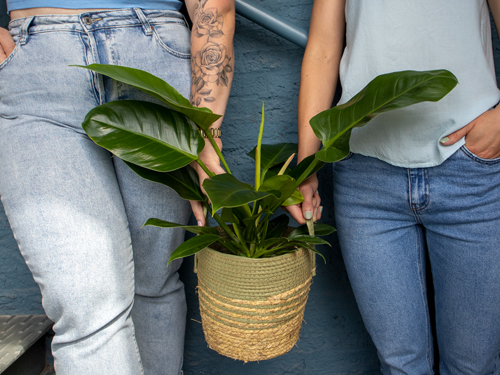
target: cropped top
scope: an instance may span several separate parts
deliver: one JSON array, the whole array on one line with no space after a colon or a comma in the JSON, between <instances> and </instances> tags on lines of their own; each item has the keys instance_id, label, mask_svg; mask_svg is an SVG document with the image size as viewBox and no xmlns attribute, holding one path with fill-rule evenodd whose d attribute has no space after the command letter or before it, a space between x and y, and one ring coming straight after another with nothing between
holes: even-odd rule
<instances>
[{"instance_id":1,"label":"cropped top","mask_svg":"<svg viewBox=\"0 0 500 375\"><path fill-rule=\"evenodd\" d=\"M496 82L492 48L490 16L486 0L376 0L346 0L346 46L341 61L339 73L343 91L339 104L345 103L378 75L395 71L447 69L458 78L459 84L439 102L425 102L379 115L362 128L354 128L351 137L351 151L383 160L393 165L411 168L421 168L439 165L465 143L464 139L451 146L444 146L439 143L441 138L461 128L498 103L500 99L500 93Z\"/></svg>"},{"instance_id":2,"label":"cropped top","mask_svg":"<svg viewBox=\"0 0 500 375\"><path fill-rule=\"evenodd\" d=\"M45 7L55 8L78 9L120 9L137 7L143 9L168 10L178 10L182 7L182 2L177 0L102 0L98 1L92 0L7 0L7 6L8 12L21 9Z\"/></svg>"}]
</instances>

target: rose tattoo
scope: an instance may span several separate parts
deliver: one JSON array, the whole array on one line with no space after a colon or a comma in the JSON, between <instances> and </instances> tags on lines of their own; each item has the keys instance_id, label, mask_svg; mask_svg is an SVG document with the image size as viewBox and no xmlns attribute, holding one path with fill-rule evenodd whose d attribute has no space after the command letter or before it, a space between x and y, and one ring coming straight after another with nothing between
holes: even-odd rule
<instances>
[{"instance_id":1,"label":"rose tattoo","mask_svg":"<svg viewBox=\"0 0 500 375\"><path fill-rule=\"evenodd\" d=\"M221 38L224 34L222 30L224 22L223 16L219 15L217 8L209 8L205 9L205 5L210 0L200 0L196 8L197 20L193 26L193 33L197 38L207 37L207 42L201 50L191 57L192 79L192 85L194 85L194 89L191 96L191 104L199 106L202 100L209 103L213 102L217 99L210 95L215 85L222 85L227 87L229 83L229 79L227 74L233 71L231 59L227 54L227 48L222 44L218 44L211 39Z\"/></svg>"},{"instance_id":2,"label":"rose tattoo","mask_svg":"<svg viewBox=\"0 0 500 375\"><path fill-rule=\"evenodd\" d=\"M222 32L223 22L223 17L219 15L217 8L211 8L205 9L201 8L198 13L198 21L194 27L194 31L198 37L202 37L207 35L211 38L219 38L225 34Z\"/></svg>"}]
</instances>

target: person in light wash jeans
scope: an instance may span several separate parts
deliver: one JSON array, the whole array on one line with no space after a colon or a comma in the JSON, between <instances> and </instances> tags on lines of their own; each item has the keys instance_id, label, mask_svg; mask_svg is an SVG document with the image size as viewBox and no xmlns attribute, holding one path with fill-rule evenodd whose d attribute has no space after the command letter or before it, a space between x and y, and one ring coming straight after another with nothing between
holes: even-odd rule
<instances>
[{"instance_id":1,"label":"person in light wash jeans","mask_svg":"<svg viewBox=\"0 0 500 375\"><path fill-rule=\"evenodd\" d=\"M11 18L8 31L0 28L0 196L19 248L42 292L42 303L47 315L54 323L53 353L57 375L153 375L181 373L186 311L184 288L177 271L181 262L176 260L167 268L170 253L183 241L184 232L150 227L139 229L149 217L187 223L190 206L165 186L145 181L133 173L124 163L96 145L87 137L81 126L86 113L99 104L120 99L155 100L140 91L89 71L68 65L114 64L142 69L161 77L198 105L208 107L218 114L224 114L232 80L234 19L234 0L187 0L186 5L193 23L192 35L180 10L182 3L176 0L120 1L7 0ZM208 142L201 156L207 166L217 174L222 171L216 154ZM222 63L225 77L218 82L210 81L202 72L219 71ZM199 205L192 204L199 225L204 225L204 218ZM211 126L220 127L222 119ZM200 172L200 181L207 177Z\"/></svg>"},{"instance_id":2,"label":"person in light wash jeans","mask_svg":"<svg viewBox=\"0 0 500 375\"><path fill-rule=\"evenodd\" d=\"M378 351L382 374L424 375L438 371L442 375L500 375L500 107L495 107L500 98L495 78L488 4L486 0L378 0L314 0L309 37L302 65L298 112L299 140L299 161L319 150L319 142L308 123L314 115L331 107L338 78L342 85L341 104L346 102L378 75L395 71L447 69L456 75L460 84L438 103L422 103L380 115L364 127L353 130L350 145L352 154L333 165L334 210L340 245L348 274L364 323ZM298 222L321 217L317 177L313 176L300 187L305 199L302 205L289 208ZM440 362L435 364L431 320L427 300L426 272L431 272L434 286L436 332ZM498 29L500 25L500 0L488 0ZM430 260L430 270L425 270L427 253Z\"/></svg>"}]
</instances>

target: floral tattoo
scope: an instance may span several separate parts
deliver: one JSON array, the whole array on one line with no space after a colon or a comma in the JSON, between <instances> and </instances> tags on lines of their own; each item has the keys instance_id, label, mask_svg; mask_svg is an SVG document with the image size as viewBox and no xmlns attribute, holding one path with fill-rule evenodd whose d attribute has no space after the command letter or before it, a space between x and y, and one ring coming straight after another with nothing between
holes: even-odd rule
<instances>
[{"instance_id":1,"label":"floral tattoo","mask_svg":"<svg viewBox=\"0 0 500 375\"><path fill-rule=\"evenodd\" d=\"M214 41L224 35L222 29L224 20L222 16L218 14L217 8L204 8L208 0L199 0L196 9L197 22L193 26L193 32L196 37L201 38L207 38L207 41L200 51L191 57L192 77L192 84L194 88L191 95L191 104L198 106L203 101L209 103L213 102L217 99L210 94L215 86L223 85L227 87L229 82L227 74L232 72L231 59L227 54L227 50L225 46Z\"/></svg>"}]
</instances>

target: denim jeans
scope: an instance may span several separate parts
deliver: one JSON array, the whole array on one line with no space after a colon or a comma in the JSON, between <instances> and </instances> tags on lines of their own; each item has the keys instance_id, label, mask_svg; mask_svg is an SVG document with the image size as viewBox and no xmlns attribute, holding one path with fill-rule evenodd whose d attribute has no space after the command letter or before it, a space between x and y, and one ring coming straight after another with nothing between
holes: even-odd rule
<instances>
[{"instance_id":1,"label":"denim jeans","mask_svg":"<svg viewBox=\"0 0 500 375\"><path fill-rule=\"evenodd\" d=\"M440 375L459 375L500 374L500 158L490 160L478 158L463 146L441 165L435 167L409 169L393 166L374 158L353 154L334 165L334 196L335 214L340 244L351 284L366 327L377 348L383 374L404 374L411 375L434 374L433 341L427 297L425 258L428 250L435 293L436 327L440 359Z\"/></svg>"},{"instance_id":2,"label":"denim jeans","mask_svg":"<svg viewBox=\"0 0 500 375\"><path fill-rule=\"evenodd\" d=\"M152 227L140 228L148 218L155 217L182 223L188 220L190 205L165 186L146 181L134 174L124 163L93 143L80 126L86 113L96 105L118 99L155 100L140 91L80 68L68 66L96 63L122 65L146 70L166 80L184 95L188 95L190 87L190 34L182 15L178 12L129 9L64 16L41 16L15 20L10 23L10 31L16 43L15 51L0 66L0 195L20 250L41 290L43 306L48 317L54 321L55 336L52 345L57 375L101 375L179 374L182 366L186 308L184 289L177 272L181 262L174 262L167 268L168 255L183 241L183 230L163 230Z\"/></svg>"}]
</instances>

